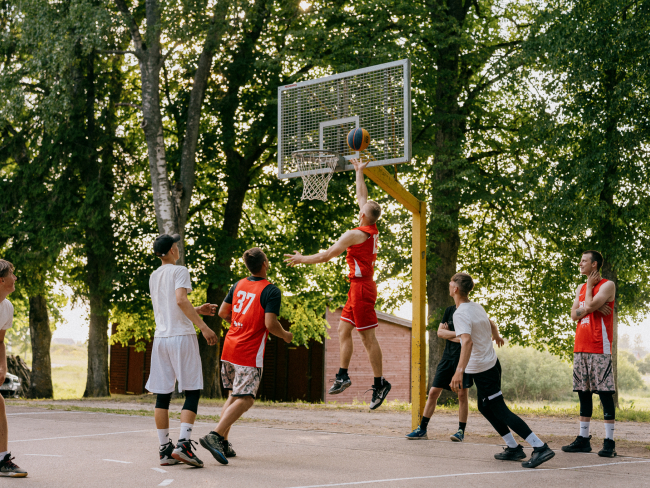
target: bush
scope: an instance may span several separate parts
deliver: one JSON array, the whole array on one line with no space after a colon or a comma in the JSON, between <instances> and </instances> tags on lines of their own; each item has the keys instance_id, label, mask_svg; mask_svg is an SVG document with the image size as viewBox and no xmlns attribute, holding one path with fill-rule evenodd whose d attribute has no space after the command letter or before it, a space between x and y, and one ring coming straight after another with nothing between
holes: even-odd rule
<instances>
[{"instance_id":1,"label":"bush","mask_svg":"<svg viewBox=\"0 0 650 488\"><path fill-rule=\"evenodd\" d=\"M536 401L545 401L570 398L572 390L572 366L564 362L559 358L547 352L542 352L529 348L525 348L518 346L510 346L499 349L497 353L503 369L502 378L502 391L506 400L513 401L531 400Z\"/></svg>"},{"instance_id":2,"label":"bush","mask_svg":"<svg viewBox=\"0 0 650 488\"><path fill-rule=\"evenodd\" d=\"M619 355L618 362L618 388L621 390L634 390L644 388L645 384L637 368L623 355Z\"/></svg>"},{"instance_id":3,"label":"bush","mask_svg":"<svg viewBox=\"0 0 650 488\"><path fill-rule=\"evenodd\" d=\"M637 361L637 360L633 353L630 352L626 350L620 350L619 349L618 354L619 361L623 359L624 358L628 360L631 364L636 365Z\"/></svg>"},{"instance_id":4,"label":"bush","mask_svg":"<svg viewBox=\"0 0 650 488\"><path fill-rule=\"evenodd\" d=\"M650 353L643 358L644 359L637 361L636 366L638 370L641 374L650 374Z\"/></svg>"}]
</instances>

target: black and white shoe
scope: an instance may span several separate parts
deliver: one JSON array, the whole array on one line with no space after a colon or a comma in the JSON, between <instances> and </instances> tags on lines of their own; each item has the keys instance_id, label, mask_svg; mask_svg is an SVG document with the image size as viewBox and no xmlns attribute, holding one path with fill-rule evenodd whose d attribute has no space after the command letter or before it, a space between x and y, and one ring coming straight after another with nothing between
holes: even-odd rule
<instances>
[{"instance_id":1,"label":"black and white shoe","mask_svg":"<svg viewBox=\"0 0 650 488\"><path fill-rule=\"evenodd\" d=\"M611 458L617 456L615 449L615 442L613 439L609 439L605 438L604 441L603 448L597 453L601 457L609 457Z\"/></svg>"},{"instance_id":2,"label":"black and white shoe","mask_svg":"<svg viewBox=\"0 0 650 488\"><path fill-rule=\"evenodd\" d=\"M226 439L223 439L222 442L223 451L226 458L236 457L236 453L233 448L231 443Z\"/></svg>"},{"instance_id":3,"label":"black and white shoe","mask_svg":"<svg viewBox=\"0 0 650 488\"><path fill-rule=\"evenodd\" d=\"M534 468L551 459L555 456L555 452L545 443L543 446L534 448L531 456L529 460L521 463L522 467L527 468Z\"/></svg>"},{"instance_id":4,"label":"black and white shoe","mask_svg":"<svg viewBox=\"0 0 650 488\"><path fill-rule=\"evenodd\" d=\"M179 463L179 461L173 458L172 454L174 450L174 444L170 441L165 445L160 447L159 451L160 459L160 466L167 466L174 465Z\"/></svg>"},{"instance_id":5,"label":"black and white shoe","mask_svg":"<svg viewBox=\"0 0 650 488\"><path fill-rule=\"evenodd\" d=\"M494 458L498 460L511 461L518 461L525 458L526 456L522 445L518 445L517 447L513 448L509 447L505 447L502 452L494 455Z\"/></svg>"},{"instance_id":6,"label":"black and white shoe","mask_svg":"<svg viewBox=\"0 0 650 488\"><path fill-rule=\"evenodd\" d=\"M341 393L346 389L352 385L351 380L348 376L341 378L337 375L335 380L329 380L334 382L331 388L329 389L328 393L332 395Z\"/></svg>"},{"instance_id":7,"label":"black and white shoe","mask_svg":"<svg viewBox=\"0 0 650 488\"><path fill-rule=\"evenodd\" d=\"M4 458L0 462L0 476L5 477L14 477L18 478L23 477L27 477L28 473L24 470L18 467L12 460L15 459L11 455L11 453L7 453Z\"/></svg>"},{"instance_id":8,"label":"black and white shoe","mask_svg":"<svg viewBox=\"0 0 650 488\"><path fill-rule=\"evenodd\" d=\"M372 395L372 399L370 405L370 410L374 410L381 406L391 389L391 385L387 380L383 379L381 387L377 388L373 385L371 389L373 391Z\"/></svg>"},{"instance_id":9,"label":"black and white shoe","mask_svg":"<svg viewBox=\"0 0 650 488\"><path fill-rule=\"evenodd\" d=\"M578 452L587 453L592 451L592 446L591 448L590 442L591 436L587 437L577 436L575 440L570 444L566 446L562 446L562 451L567 452Z\"/></svg>"},{"instance_id":10,"label":"black and white shoe","mask_svg":"<svg viewBox=\"0 0 650 488\"><path fill-rule=\"evenodd\" d=\"M196 441L182 439L178 441L177 447L173 450L172 455L173 458L184 463L197 467L203 467L203 463L196 455L192 450L192 443L196 444Z\"/></svg>"}]
</instances>

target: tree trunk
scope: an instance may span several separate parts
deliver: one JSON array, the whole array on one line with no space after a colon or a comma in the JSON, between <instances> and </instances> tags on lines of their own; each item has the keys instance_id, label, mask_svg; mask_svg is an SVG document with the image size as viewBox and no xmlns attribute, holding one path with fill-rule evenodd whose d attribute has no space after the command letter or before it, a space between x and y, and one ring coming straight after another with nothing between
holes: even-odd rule
<instances>
[{"instance_id":1,"label":"tree trunk","mask_svg":"<svg viewBox=\"0 0 650 488\"><path fill-rule=\"evenodd\" d=\"M199 347L202 363L202 368L204 385L202 395L207 398L223 398L223 393L221 384L220 369L220 361L222 341L222 319L216 315L212 317L205 316L204 321L208 327L217 334L218 340L216 346L209 346L202 334L199 334ZM210 283L207 290L207 302L219 305L223 302L226 294L215 285Z\"/></svg>"},{"instance_id":2,"label":"tree trunk","mask_svg":"<svg viewBox=\"0 0 650 488\"><path fill-rule=\"evenodd\" d=\"M53 387L52 383L50 350L52 334L50 327L46 300L43 295L29 296L29 322L32 351L32 371L30 381L30 386L27 396L30 398L53 398Z\"/></svg>"},{"instance_id":3,"label":"tree trunk","mask_svg":"<svg viewBox=\"0 0 650 488\"><path fill-rule=\"evenodd\" d=\"M88 346L88 364L86 388L83 397L105 397L110 396L109 389L108 346L108 309L107 305L101 297L91 293L90 300L90 316Z\"/></svg>"}]
</instances>

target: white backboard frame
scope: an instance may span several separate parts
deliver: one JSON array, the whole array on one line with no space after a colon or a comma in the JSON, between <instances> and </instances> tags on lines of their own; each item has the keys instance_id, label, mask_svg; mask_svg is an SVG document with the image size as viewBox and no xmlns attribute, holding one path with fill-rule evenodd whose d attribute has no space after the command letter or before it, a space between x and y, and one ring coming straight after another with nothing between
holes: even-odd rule
<instances>
[{"instance_id":1,"label":"white backboard frame","mask_svg":"<svg viewBox=\"0 0 650 488\"><path fill-rule=\"evenodd\" d=\"M278 92L278 178L293 178L301 175L296 171L291 171L291 152L300 149L331 149L323 147L324 139L324 128L338 125L354 123L356 128L364 127L364 121L360 114L351 113L344 117L328 118L322 114L322 120L318 120L318 141L313 140L316 136L316 131L315 121L309 120L311 124L309 140L303 141L304 136L300 129L303 119L301 112L301 97L307 87L328 84L337 80L354 79L360 75L381 72L388 73L390 69L402 68L402 91L399 107L402 111L397 125L403 125L403 133L397 136L404 144L396 146L400 153L397 157L383 157L371 162L368 166L382 166L409 162L411 158L411 90L410 77L411 65L408 59L373 66L330 76L279 87ZM297 109L293 116L298 121L294 127L283 127L283 98L294 93L297 97ZM384 154L389 152L387 135L390 131L389 124L395 125L395 113L390 120L387 116L383 118ZM344 160L359 157L359 152L343 155ZM294 135L298 142L294 144L290 144L287 138L290 133ZM354 169L350 163L340 167L337 171ZM347 92L349 106L350 97L354 98L354 94ZM388 93L388 81L386 81L386 93ZM385 80L389 75L384 75ZM347 147L347 139L344 142ZM398 106L394 104L393 109ZM395 139L394 126L393 133ZM347 133L342 136L347 137Z\"/></svg>"}]
</instances>

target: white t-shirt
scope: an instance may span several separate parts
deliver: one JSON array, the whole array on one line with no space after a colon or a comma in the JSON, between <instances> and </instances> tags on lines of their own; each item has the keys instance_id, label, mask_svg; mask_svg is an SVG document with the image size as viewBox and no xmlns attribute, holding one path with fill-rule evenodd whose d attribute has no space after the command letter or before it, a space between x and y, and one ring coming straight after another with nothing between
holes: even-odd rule
<instances>
[{"instance_id":1,"label":"white t-shirt","mask_svg":"<svg viewBox=\"0 0 650 488\"><path fill-rule=\"evenodd\" d=\"M14 308L10 301L5 298L0 304L0 330L6 330L12 327Z\"/></svg>"},{"instance_id":2,"label":"white t-shirt","mask_svg":"<svg viewBox=\"0 0 650 488\"><path fill-rule=\"evenodd\" d=\"M480 373L492 368L496 364L497 356L492 343L491 325L487 314L481 305L473 302L461 303L453 317L455 331L457 336L464 334L470 334L473 344L471 355L465 371L468 373Z\"/></svg>"},{"instance_id":3,"label":"white t-shirt","mask_svg":"<svg viewBox=\"0 0 650 488\"><path fill-rule=\"evenodd\" d=\"M156 326L155 337L168 337L195 334L194 326L177 304L175 290L181 288L186 288L190 292L192 288L189 272L186 267L169 264L160 266L151 276L149 282Z\"/></svg>"}]
</instances>

